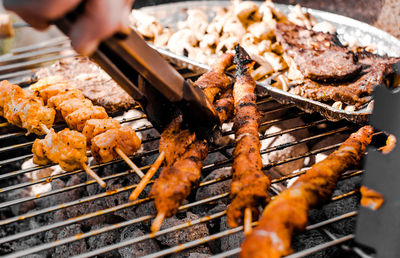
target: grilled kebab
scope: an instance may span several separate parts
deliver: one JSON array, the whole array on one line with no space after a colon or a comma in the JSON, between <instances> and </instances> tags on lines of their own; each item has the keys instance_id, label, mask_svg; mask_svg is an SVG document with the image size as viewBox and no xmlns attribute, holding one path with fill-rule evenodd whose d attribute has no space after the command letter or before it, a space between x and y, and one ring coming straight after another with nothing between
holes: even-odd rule
<instances>
[{"instance_id":1,"label":"grilled kebab","mask_svg":"<svg viewBox=\"0 0 400 258\"><path fill-rule=\"evenodd\" d=\"M123 151L126 155L132 155L139 149L141 142L133 129L127 126L121 126L119 122L113 119L109 118L104 108L99 106L95 106L90 100L86 99L81 91L72 87L69 83L59 76L55 76L42 79L29 88L38 93L41 97L45 99L47 104L57 110L58 116L64 118L69 128L82 132L86 139L88 145L91 145L91 150L93 157L100 163L111 161L119 156L114 149L118 148ZM60 85L59 90L57 90L57 85Z\"/></svg>"},{"instance_id":2,"label":"grilled kebab","mask_svg":"<svg viewBox=\"0 0 400 258\"><path fill-rule=\"evenodd\" d=\"M43 100L26 91L19 86L11 84L7 81L2 81L0 84L0 115L4 116L10 124L27 129L29 133L34 133L39 135L43 135L47 133L43 129L42 124L48 128L51 128L55 119L55 110L51 108L44 106Z\"/></svg>"},{"instance_id":3,"label":"grilled kebab","mask_svg":"<svg viewBox=\"0 0 400 258\"><path fill-rule=\"evenodd\" d=\"M245 208L250 208L255 217L258 217L258 210L257 205L264 204L269 200L268 190L270 185L270 179L262 172L262 162L260 152L260 144L258 131L260 116L257 109L256 102L255 88L256 84L250 74L252 68L254 63L244 49L236 45L236 54L235 59L236 67L236 81L234 85L233 92L235 110L234 125L236 144L233 154L234 158L232 169L233 178L230 193L233 200L227 211L227 221L229 226L236 227L243 222Z\"/></svg>"},{"instance_id":4,"label":"grilled kebab","mask_svg":"<svg viewBox=\"0 0 400 258\"><path fill-rule=\"evenodd\" d=\"M339 149L332 153L324 160L314 165L289 188L281 193L267 205L257 227L253 231L243 242L240 257L266 257L270 258L286 256L292 252L290 245L292 236L294 230L304 230L307 224L307 218L309 210L313 207L323 204L329 200L336 186L339 176L348 169L358 165L365 152L366 147L370 144L373 132L372 126L364 126L352 135L341 145Z\"/></svg>"},{"instance_id":5,"label":"grilled kebab","mask_svg":"<svg viewBox=\"0 0 400 258\"><path fill-rule=\"evenodd\" d=\"M161 135L160 146L158 150L166 152L165 166L162 170L159 177L151 188L150 196L154 197L158 214L162 214L162 217L172 217L178 210L178 208L189 195L191 191L199 182L201 174L202 162L207 156L208 146L207 142L196 139L195 134L183 128L182 123L182 118L180 115L170 123ZM224 92L229 91L232 84L232 79L225 74L225 70L232 65L233 55L229 54L225 54L218 59L212 66L211 70L200 77L195 83L204 91L206 95L214 104L219 103L217 110L220 115L221 122L230 117L229 113L233 108L232 96ZM224 98L217 99L220 94Z\"/></svg>"}]
</instances>

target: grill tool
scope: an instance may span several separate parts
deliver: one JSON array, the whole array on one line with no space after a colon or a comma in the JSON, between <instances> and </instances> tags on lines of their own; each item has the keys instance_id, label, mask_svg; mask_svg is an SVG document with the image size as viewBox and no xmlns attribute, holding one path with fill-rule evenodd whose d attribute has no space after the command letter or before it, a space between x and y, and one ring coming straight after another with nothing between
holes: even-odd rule
<instances>
[{"instance_id":1,"label":"grill tool","mask_svg":"<svg viewBox=\"0 0 400 258\"><path fill-rule=\"evenodd\" d=\"M102 42L91 58L96 62L130 95L141 104L150 121L159 132L175 117L177 113L182 113L185 121L192 130L201 138L205 138L219 126L219 120L217 114L214 108L200 89L191 80L186 80L158 53L147 44L134 30L128 35L116 35ZM84 7L82 4L78 9L70 14L54 23L67 35L70 28L77 15Z\"/></svg>"}]
</instances>

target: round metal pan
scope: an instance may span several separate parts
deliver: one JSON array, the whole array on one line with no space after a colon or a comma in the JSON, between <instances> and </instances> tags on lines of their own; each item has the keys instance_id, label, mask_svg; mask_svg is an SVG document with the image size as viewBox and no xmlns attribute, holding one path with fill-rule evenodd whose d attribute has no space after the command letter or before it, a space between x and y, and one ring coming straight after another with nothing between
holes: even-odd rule
<instances>
[{"instance_id":1,"label":"round metal pan","mask_svg":"<svg viewBox=\"0 0 400 258\"><path fill-rule=\"evenodd\" d=\"M303 8L304 11L308 12L320 21L327 21L331 23L336 27L338 35L342 43L356 42L360 46L377 46L377 53L381 55L400 56L400 40L385 32L365 23L343 16L327 12L307 8ZM318 101L314 101L273 87L264 83L258 83L258 85L266 90L273 98L282 103L292 103L305 112L318 112L329 120L335 121L345 119L360 124L367 124L370 113L365 108L357 111L347 111L335 108L331 106ZM215 15L215 7L231 6L231 1L185 1L183 2L171 3L141 8L144 11L158 18L165 26L176 27L178 22L186 19L188 9L195 8L203 10L208 14L211 20ZM156 48L161 54L171 62L181 67L186 67L195 71L202 72L207 70L208 66L189 59L185 57L174 54L167 50ZM287 14L289 13L293 6L278 4L274 4L278 9Z\"/></svg>"}]
</instances>

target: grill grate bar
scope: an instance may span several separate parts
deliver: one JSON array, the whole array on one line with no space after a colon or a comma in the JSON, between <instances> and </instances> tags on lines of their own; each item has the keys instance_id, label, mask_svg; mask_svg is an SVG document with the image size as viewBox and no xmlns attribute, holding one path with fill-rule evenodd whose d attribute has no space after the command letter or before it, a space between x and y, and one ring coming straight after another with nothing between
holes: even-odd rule
<instances>
[{"instance_id":1,"label":"grill grate bar","mask_svg":"<svg viewBox=\"0 0 400 258\"><path fill-rule=\"evenodd\" d=\"M9 63L13 63L17 61L19 61L19 62L24 59L32 58L33 57L37 57L45 55L55 54L59 55L60 53L61 52L67 50L71 50L71 46L58 46L56 47L52 47L44 49L40 49L36 51L26 52L18 55L6 56L1 56L0 59L0 65L4 65Z\"/></svg>"},{"instance_id":2,"label":"grill grate bar","mask_svg":"<svg viewBox=\"0 0 400 258\"><path fill-rule=\"evenodd\" d=\"M306 256L328 248L331 247L344 243L350 240L354 239L354 235L352 234L328 242L318 245L308 249L303 250L291 255L285 257L288 258L297 258L304 257Z\"/></svg>"},{"instance_id":3,"label":"grill grate bar","mask_svg":"<svg viewBox=\"0 0 400 258\"><path fill-rule=\"evenodd\" d=\"M18 71L35 67L51 62L52 62L65 58L72 57L76 56L76 53L64 53L66 54L61 54L56 56L40 58L39 59L22 62L6 65L0 67L0 74L6 73L10 73L16 71Z\"/></svg>"},{"instance_id":4,"label":"grill grate bar","mask_svg":"<svg viewBox=\"0 0 400 258\"><path fill-rule=\"evenodd\" d=\"M44 42L41 42L36 44L32 44L28 46L17 48L10 50L10 54L16 55L26 53L24 52L29 52L44 48L57 46L58 45L69 44L70 42L68 38L63 36L64 37L60 37L48 40Z\"/></svg>"},{"instance_id":5,"label":"grill grate bar","mask_svg":"<svg viewBox=\"0 0 400 258\"><path fill-rule=\"evenodd\" d=\"M58 222L38 228L26 231L13 235L6 237L0 239L0 244L2 244L22 238L54 229L87 220L91 218L103 215L123 209L137 205L143 203L148 202L152 199L149 197L147 197L142 199L112 207L106 209L93 212L76 217L66 220ZM198 201L188 204L180 206L178 210L183 210L200 205L215 201L223 198L228 197L229 193L225 193L218 195L214 196ZM77 238L73 241L78 240ZM154 215L150 217L155 217Z\"/></svg>"}]
</instances>

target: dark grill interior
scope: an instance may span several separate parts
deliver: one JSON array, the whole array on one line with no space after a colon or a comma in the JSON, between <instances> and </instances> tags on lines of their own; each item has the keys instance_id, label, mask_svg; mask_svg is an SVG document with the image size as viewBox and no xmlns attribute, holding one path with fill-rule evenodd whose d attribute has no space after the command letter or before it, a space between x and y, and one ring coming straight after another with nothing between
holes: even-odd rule
<instances>
[{"instance_id":1,"label":"dark grill interior","mask_svg":"<svg viewBox=\"0 0 400 258\"><path fill-rule=\"evenodd\" d=\"M151 199L147 197L148 186L137 201L128 203L128 196L140 180L121 159L104 164L89 165L109 186L103 190L81 170L70 172L60 171L51 175L42 171L55 167L34 165L21 167L24 161L32 157L31 148L35 135L25 136L21 129L11 126L2 118L0 127L0 254L16 257L37 254L29 257L92 257L125 257L134 256L158 257L162 256L175 257L234 257L239 251L240 244L243 238L242 227L231 229L226 226L226 207L229 203L230 167L232 159L233 142L229 141L221 146L211 148L208 157L204 163L202 180L198 188L194 190L176 216L165 221L160 231L154 234L150 233L149 226L155 215L155 210ZM358 189L363 170L346 171L342 176L331 202L323 207L312 211L307 231L296 235L293 241L295 252L289 257L303 257L309 255L317 257L352 256L365 255L363 251L352 244L354 225L359 200ZM259 110L263 113L262 130L300 118L303 122L277 132L270 132L259 137L263 141L297 133L302 136L285 142L263 148L261 153L265 155L306 144L308 151L265 164L265 172L284 164L288 164L306 158L310 165L319 154L336 149L349 133L356 131L357 126L346 122L330 122L318 115L307 114L290 105L280 105L268 96L261 96L258 101ZM14 56L1 58L0 79L8 79L14 83L29 84L32 75L38 67L72 54L64 52L68 43L64 38L26 49L14 50ZM157 156L159 135L153 128L145 123L145 116L139 111L117 118L122 123L129 123L142 135L143 149L131 158L145 173ZM284 188L287 182L305 172L304 168L286 176L278 175L273 179L271 195L275 195ZM229 137L234 133L227 128L222 135ZM192 71L182 70L183 74L193 76ZM56 130L62 129L65 124L56 124ZM342 139L329 143L333 138ZM306 129L309 135L303 134Z\"/></svg>"}]
</instances>

